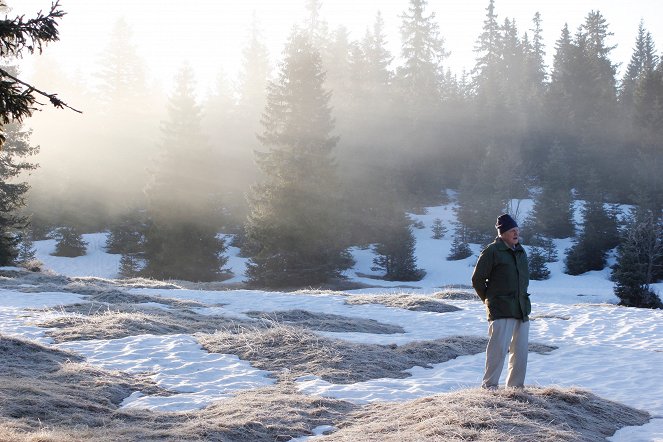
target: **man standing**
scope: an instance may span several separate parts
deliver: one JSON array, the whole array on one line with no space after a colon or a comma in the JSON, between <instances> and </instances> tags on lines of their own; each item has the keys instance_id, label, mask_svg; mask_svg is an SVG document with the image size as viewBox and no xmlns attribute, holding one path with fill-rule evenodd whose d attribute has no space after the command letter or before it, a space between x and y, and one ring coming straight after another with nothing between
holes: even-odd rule
<instances>
[{"instance_id":1,"label":"man standing","mask_svg":"<svg viewBox=\"0 0 663 442\"><path fill-rule=\"evenodd\" d=\"M472 277L472 284L478 295L486 306L489 324L489 341L487 345L485 371L481 388L497 388L507 352L510 356L509 361L508 376L506 382L507 387L523 388L524 384L528 355L529 315L531 311L531 305L528 293L529 276L527 256L519 241L519 229L514 219L507 214L498 216L496 226L498 236L495 241L483 250L476 264Z\"/></svg>"}]
</instances>

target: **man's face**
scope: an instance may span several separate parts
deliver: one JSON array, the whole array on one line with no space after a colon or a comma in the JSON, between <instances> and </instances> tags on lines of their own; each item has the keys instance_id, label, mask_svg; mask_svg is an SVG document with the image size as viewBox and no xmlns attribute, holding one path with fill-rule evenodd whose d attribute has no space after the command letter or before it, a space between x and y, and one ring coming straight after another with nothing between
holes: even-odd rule
<instances>
[{"instance_id":1,"label":"man's face","mask_svg":"<svg viewBox=\"0 0 663 442\"><path fill-rule=\"evenodd\" d=\"M513 248L519 241L519 227L515 227L503 233L499 236L509 247Z\"/></svg>"}]
</instances>

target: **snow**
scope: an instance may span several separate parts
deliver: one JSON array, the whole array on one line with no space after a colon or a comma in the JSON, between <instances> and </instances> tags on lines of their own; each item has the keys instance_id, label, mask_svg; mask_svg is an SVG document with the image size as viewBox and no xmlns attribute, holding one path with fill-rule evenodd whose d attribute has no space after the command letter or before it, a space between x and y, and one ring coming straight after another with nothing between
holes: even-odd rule
<instances>
[{"instance_id":1,"label":"snow","mask_svg":"<svg viewBox=\"0 0 663 442\"><path fill-rule=\"evenodd\" d=\"M648 411L654 418L644 426L623 428L608 440L615 441L663 441L663 311L618 307L608 269L572 277L563 273L563 262L550 263L551 279L531 282L530 289L533 305L530 341L559 347L547 354L530 353L526 383L535 386L581 387L606 398ZM142 396L138 392L125 399L123 406L168 411L192 410L228 396L231 392L272 384L269 374L232 355L209 354L202 349L192 336L179 334L163 336L143 335L109 340L79 341L56 345L84 355L91 364L112 370L124 370L131 373L147 372L160 387L180 393L170 396ZM451 313L414 312L375 304L346 305L344 296L337 294L294 294L249 290L209 291L161 289L132 289L136 293L199 301L206 306L195 310L202 314L216 314L245 319L249 310L271 311L297 309L369 319L404 327L404 334L323 333L328 336L363 343L397 344L460 335L486 336L487 324L483 305L475 301L445 301L462 309ZM351 280L379 287L350 291L359 294L411 293L430 294L450 286L469 286L472 269L481 246L472 244L473 256L462 261L446 261L453 236L453 205L427 208L426 214L410 216L424 223L425 229L414 229L418 266L427 272L422 281L404 283L382 281L357 275L376 275L371 269L373 254L371 249L351 249L357 264L345 273ZM428 368L415 367L407 371L413 376L403 379L377 379L351 384L332 384L314 376L307 376L296 380L300 392L345 399L358 403L377 401L402 401L432 394L479 386L486 354L460 357ZM63 314L55 307L82 301L84 297L68 293L27 293L0 289L0 333L32 339L54 346L34 324L40 317ZM54 272L69 276L117 277L120 256L104 252L105 233L83 235L89 245L86 257L60 258L49 256L55 246L52 240L36 242L37 258ZM228 267L234 272L233 282L242 281L246 260L237 256L239 250L229 247ZM440 218L449 230L443 239L433 241L431 229L434 218ZM559 258L571 244L570 239L556 241ZM531 201L521 203L519 219L523 219L531 208ZM29 310L44 307L50 308L46 313ZM661 293L663 283L655 286Z\"/></svg>"}]
</instances>

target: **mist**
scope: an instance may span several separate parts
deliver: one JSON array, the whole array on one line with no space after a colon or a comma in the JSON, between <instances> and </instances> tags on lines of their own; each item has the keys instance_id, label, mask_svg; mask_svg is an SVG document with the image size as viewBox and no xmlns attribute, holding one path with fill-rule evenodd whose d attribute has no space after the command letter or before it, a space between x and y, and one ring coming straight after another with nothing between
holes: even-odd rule
<instances>
[{"instance_id":1,"label":"mist","mask_svg":"<svg viewBox=\"0 0 663 442\"><path fill-rule=\"evenodd\" d=\"M546 160L555 145L564 152L570 179L560 186L587 195L597 179L604 201L635 203L631 174L644 156L660 157L660 127L654 103L661 91L657 74L662 68L646 21L619 36L600 11L588 9L580 19L575 8L568 13L577 20L552 31L542 13L522 22L500 12L500 2L482 4L479 18L459 26L449 36L443 26L455 10L435 10L438 2L401 1L391 16L375 10L361 31L328 21L324 2L308 1L292 7L287 31L278 42L260 19L260 8L225 41L208 41L201 27L198 39L184 34L182 41L190 47L193 60L202 48L209 58L203 63L191 63L175 49L171 28L163 42L179 55L156 70L138 26L121 17L86 58L85 68L74 73L63 51L32 58L28 70L32 83L54 92L84 113L41 111L29 120L32 143L40 145L39 168L28 179L31 189L27 206L37 238L66 223L88 233L108 230L136 212L149 219L157 213L203 225L214 231L243 235L247 219L261 211L255 192L285 174L262 167L258 159L279 150L295 153L303 139L291 136L295 127L319 122L276 120L275 112L294 86L291 68L300 62L291 47L297 35L305 35L319 64L303 82L319 77L321 90L292 90L329 111L330 120L318 135L328 147L334 181L327 190L338 199L330 203L343 227L342 246L376 243L393 231L387 220L448 200L447 188L459 193L470 207L460 218L465 225L491 225L494 213L479 213L488 206L501 211L505 200L530 197L530 189L543 185ZM615 47L631 47L647 35L651 42L649 66L616 56ZM476 29L471 47L456 48L456 52L473 54L462 64L453 64L453 47L461 29ZM221 55L229 45L239 55L235 63ZM648 174L640 174L644 188L655 188ZM500 37L495 43L486 38L490 25ZM425 36L417 35L417 23L427 25ZM68 23L63 19L63 45Z\"/></svg>"}]
</instances>

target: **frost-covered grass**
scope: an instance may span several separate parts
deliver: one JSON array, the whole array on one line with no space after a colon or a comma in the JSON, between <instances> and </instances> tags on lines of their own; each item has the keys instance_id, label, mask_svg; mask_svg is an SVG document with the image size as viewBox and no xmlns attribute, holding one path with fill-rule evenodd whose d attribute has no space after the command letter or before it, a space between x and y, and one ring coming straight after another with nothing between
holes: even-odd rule
<instances>
[{"instance_id":1,"label":"frost-covered grass","mask_svg":"<svg viewBox=\"0 0 663 442\"><path fill-rule=\"evenodd\" d=\"M482 375L487 324L484 308L469 288L471 272L481 245L471 245L475 256L459 261L446 261L454 232L439 240L432 240L432 220L454 221L452 206L428 208L424 215L411 215L425 226L416 230L418 266L427 272L423 280L406 284L375 279L371 249L352 249L357 264L345 273L351 283L368 287L342 291L311 289L288 293L241 289L245 260L231 255L232 280L204 285L181 281L115 280L119 259L104 252L105 234L85 235L90 245L86 257L51 259L52 242L37 242L38 256L51 272L35 273L12 269L0 270L0 396L0 439L17 440L296 440L333 430L328 440L578 440L663 441L663 371L663 312L617 307L608 270L576 276L564 275L561 260L550 265L551 279L530 284L533 303L530 354L526 390L488 392L477 389ZM555 240L561 258L571 239ZM532 203L523 201L521 218Z\"/></svg>"}]
</instances>

